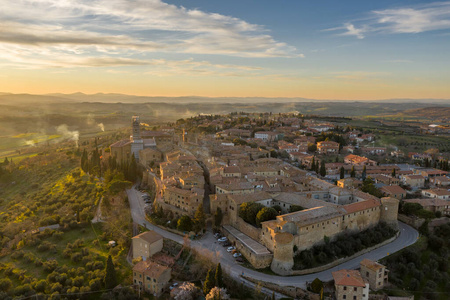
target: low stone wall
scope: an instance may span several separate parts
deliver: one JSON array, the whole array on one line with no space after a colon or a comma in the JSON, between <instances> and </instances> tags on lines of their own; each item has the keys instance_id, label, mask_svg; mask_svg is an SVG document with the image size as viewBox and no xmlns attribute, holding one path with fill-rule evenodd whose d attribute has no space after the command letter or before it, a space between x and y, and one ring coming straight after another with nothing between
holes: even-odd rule
<instances>
[{"instance_id":1,"label":"low stone wall","mask_svg":"<svg viewBox=\"0 0 450 300\"><path fill-rule=\"evenodd\" d=\"M262 281L256 280L250 277L246 276L241 276L245 279L257 285L264 287L281 294L291 297L295 299L304 299L304 298L309 296L309 299L314 299L315 294L297 287L289 286L282 286L278 284Z\"/></svg>"},{"instance_id":2,"label":"low stone wall","mask_svg":"<svg viewBox=\"0 0 450 300\"><path fill-rule=\"evenodd\" d=\"M234 224L229 224L234 227L246 235L259 242L260 242L260 233L261 229L257 228L252 225L245 222L242 218L238 217L237 216L236 223Z\"/></svg>"},{"instance_id":3,"label":"low stone wall","mask_svg":"<svg viewBox=\"0 0 450 300\"><path fill-rule=\"evenodd\" d=\"M416 217L410 217L402 214L398 214L398 220L411 226L417 229L425 222L425 219L420 218Z\"/></svg>"},{"instance_id":4,"label":"low stone wall","mask_svg":"<svg viewBox=\"0 0 450 300\"><path fill-rule=\"evenodd\" d=\"M378 248L390 243L398 237L399 233L398 231L397 234L393 237L381 243L356 253L354 255L336 260L329 264L313 268L302 270L291 270L290 274L287 275L302 275L320 272L334 267L338 265L348 261L364 254Z\"/></svg>"}]
</instances>

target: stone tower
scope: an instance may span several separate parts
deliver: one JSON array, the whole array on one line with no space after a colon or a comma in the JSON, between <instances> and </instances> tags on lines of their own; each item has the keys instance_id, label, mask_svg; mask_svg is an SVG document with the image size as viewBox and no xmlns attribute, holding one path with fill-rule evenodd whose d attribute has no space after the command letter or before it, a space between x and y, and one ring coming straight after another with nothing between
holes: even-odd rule
<instances>
[{"instance_id":1,"label":"stone tower","mask_svg":"<svg viewBox=\"0 0 450 300\"><path fill-rule=\"evenodd\" d=\"M271 265L271 270L278 274L283 275L289 275L291 270L294 265L293 255L294 257L293 249L293 245L294 237L291 233L285 232L281 232L276 234L274 240L275 240L274 247L274 254L273 259Z\"/></svg>"},{"instance_id":2,"label":"stone tower","mask_svg":"<svg viewBox=\"0 0 450 300\"><path fill-rule=\"evenodd\" d=\"M144 145L143 140L142 140L140 132L140 121L139 116L133 116L132 119L132 134L130 138L132 142L131 147L131 151L137 161L139 161L139 151L144 149Z\"/></svg>"},{"instance_id":3,"label":"stone tower","mask_svg":"<svg viewBox=\"0 0 450 300\"><path fill-rule=\"evenodd\" d=\"M396 229L398 229L398 223L397 218L398 214L399 200L391 197L385 197L380 199L382 204L381 207L380 221L384 221L385 222L389 225Z\"/></svg>"}]
</instances>

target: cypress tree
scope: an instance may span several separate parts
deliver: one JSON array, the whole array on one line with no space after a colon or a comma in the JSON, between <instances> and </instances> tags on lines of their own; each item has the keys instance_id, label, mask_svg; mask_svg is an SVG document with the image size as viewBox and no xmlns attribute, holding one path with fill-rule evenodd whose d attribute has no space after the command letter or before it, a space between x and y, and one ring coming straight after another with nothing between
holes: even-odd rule
<instances>
[{"instance_id":1,"label":"cypress tree","mask_svg":"<svg viewBox=\"0 0 450 300\"><path fill-rule=\"evenodd\" d=\"M222 264L218 263L215 274L215 286L222 288L224 286L223 283L223 277L222 272L221 265Z\"/></svg>"},{"instance_id":2,"label":"cypress tree","mask_svg":"<svg viewBox=\"0 0 450 300\"><path fill-rule=\"evenodd\" d=\"M205 226L205 219L206 219L203 208L203 204L201 203L197 208L197 209L194 216L195 228L197 232L198 232L204 228Z\"/></svg>"},{"instance_id":3,"label":"cypress tree","mask_svg":"<svg viewBox=\"0 0 450 300\"><path fill-rule=\"evenodd\" d=\"M340 179L346 178L345 177L345 170L343 166L341 166L340 171Z\"/></svg>"},{"instance_id":4,"label":"cypress tree","mask_svg":"<svg viewBox=\"0 0 450 300\"><path fill-rule=\"evenodd\" d=\"M356 176L356 172L355 171L354 166L352 166L350 175L351 177L355 177Z\"/></svg>"},{"instance_id":5,"label":"cypress tree","mask_svg":"<svg viewBox=\"0 0 450 300\"><path fill-rule=\"evenodd\" d=\"M325 162L323 159L320 166L320 174L322 177L326 176L326 171Z\"/></svg>"},{"instance_id":6,"label":"cypress tree","mask_svg":"<svg viewBox=\"0 0 450 300\"><path fill-rule=\"evenodd\" d=\"M209 294L210 290L214 287L215 283L213 271L212 269L209 269L203 286L203 291L205 295Z\"/></svg>"},{"instance_id":7,"label":"cypress tree","mask_svg":"<svg viewBox=\"0 0 450 300\"><path fill-rule=\"evenodd\" d=\"M111 289L117 286L117 279L115 270L114 265L112 261L111 255L109 255L107 260L105 278L104 277L105 288L107 289Z\"/></svg>"},{"instance_id":8,"label":"cypress tree","mask_svg":"<svg viewBox=\"0 0 450 300\"><path fill-rule=\"evenodd\" d=\"M391 175L394 179L396 176L396 171L394 167L391 174Z\"/></svg>"},{"instance_id":9,"label":"cypress tree","mask_svg":"<svg viewBox=\"0 0 450 300\"><path fill-rule=\"evenodd\" d=\"M311 170L314 171L315 169L315 157L313 157L311 164Z\"/></svg>"},{"instance_id":10,"label":"cypress tree","mask_svg":"<svg viewBox=\"0 0 450 300\"><path fill-rule=\"evenodd\" d=\"M364 165L362 173L362 180L364 181L366 178L366 165Z\"/></svg>"}]
</instances>

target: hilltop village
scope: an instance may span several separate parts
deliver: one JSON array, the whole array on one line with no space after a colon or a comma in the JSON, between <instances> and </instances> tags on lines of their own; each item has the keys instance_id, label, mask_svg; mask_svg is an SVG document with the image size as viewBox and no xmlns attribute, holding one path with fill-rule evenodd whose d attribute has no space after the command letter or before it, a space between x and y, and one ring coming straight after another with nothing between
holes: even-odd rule
<instances>
[{"instance_id":1,"label":"hilltop village","mask_svg":"<svg viewBox=\"0 0 450 300\"><path fill-rule=\"evenodd\" d=\"M110 153L118 161L126 161L132 154L144 171L141 186L148 188L152 197L146 197L146 213L151 221L164 216L165 223L158 224L194 238L213 228L219 241L230 248L237 262L247 262L253 269L269 269L279 275L303 274L302 269L312 268L311 261L331 263L343 255L339 249L328 256L321 251L322 258L307 257L325 245L332 248L342 241L342 237L382 228L378 238L356 247L360 250L387 240L393 240L398 229L399 207L421 208L402 215L402 222L412 222L421 214L434 214L445 223L450 212L450 187L448 156L434 149L422 153L414 152L407 153L392 145L380 145L376 133L349 126L343 119L323 121L296 114L259 114L233 113L225 116L201 115L148 130L141 124L139 115L132 118L132 137L110 145ZM344 299L338 283L351 276L361 289L356 299L368 299L369 271L362 275L358 271L342 270L346 274L334 273L336 297ZM365 260L360 266L386 274L385 267L375 262ZM385 275L380 283L371 283L371 289L375 290L388 281ZM134 268L142 269L146 259L153 255L135 255L145 259ZM193 226L199 215L204 215L204 220L200 227Z\"/></svg>"}]
</instances>

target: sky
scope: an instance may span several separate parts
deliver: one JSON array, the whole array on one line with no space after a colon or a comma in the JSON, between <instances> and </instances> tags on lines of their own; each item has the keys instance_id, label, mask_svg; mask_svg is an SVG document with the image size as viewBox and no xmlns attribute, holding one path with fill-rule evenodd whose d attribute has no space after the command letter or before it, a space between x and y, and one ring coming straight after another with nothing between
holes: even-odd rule
<instances>
[{"instance_id":1,"label":"sky","mask_svg":"<svg viewBox=\"0 0 450 300\"><path fill-rule=\"evenodd\" d=\"M376 1L237 0L218 1L206 0L0 0L0 92L44 94L49 93L119 93L148 96L269 97L298 97L318 99L347 100L406 98L423 99L450 99L450 2L380 0Z\"/></svg>"}]
</instances>

